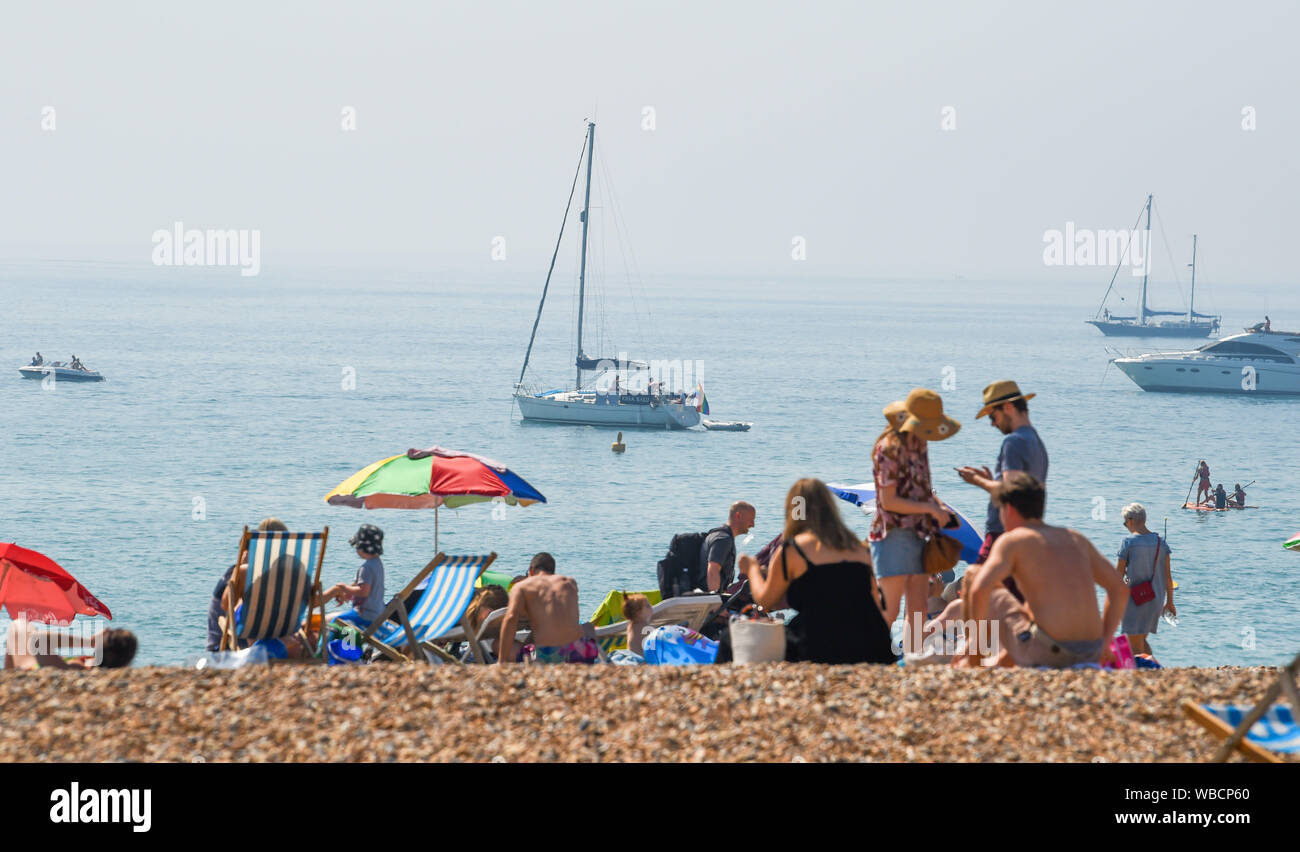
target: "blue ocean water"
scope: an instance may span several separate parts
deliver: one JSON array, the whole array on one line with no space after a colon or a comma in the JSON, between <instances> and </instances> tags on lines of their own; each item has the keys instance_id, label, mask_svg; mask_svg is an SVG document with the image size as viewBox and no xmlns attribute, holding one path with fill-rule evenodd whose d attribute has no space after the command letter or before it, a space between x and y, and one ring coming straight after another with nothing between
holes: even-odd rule
<instances>
[{"instance_id":1,"label":"blue ocean water","mask_svg":"<svg viewBox=\"0 0 1300 852\"><path fill-rule=\"evenodd\" d=\"M275 514L297 529L331 527L323 580L350 580L358 561L345 540L362 521L384 527L390 593L434 554L432 512L362 511L326 506L322 495L361 466L390 454L435 444L482 453L505 462L549 497L549 504L494 513L485 504L440 514L440 545L447 552L497 551L501 570L523 572L534 551L548 549L579 583L587 612L611 589L653 588L655 566L673 533L720 524L730 501L747 498L759 508L751 553L779 532L784 492L800 475L850 483L870 480L870 447L884 424L880 408L920 384L941 391L962 432L930 449L938 494L980 524L986 501L950 469L961 464L993 464L1000 436L975 414L986 382L1010 377L1037 394L1030 411L1051 455L1048 521L1081 529L1111 558L1124 535L1119 509L1131 500L1144 503L1157 532L1167 516L1180 622L1151 639L1156 656L1169 666L1282 664L1300 647L1295 571L1300 557L1280 547L1300 526L1300 503L1292 481L1300 462L1296 429L1300 400L1145 394L1107 364L1106 340L1086 324L1098 293L1051 290L1034 283L868 281L848 278L666 278L647 281L637 301L608 297L591 333L606 332L634 357L699 359L714 418L753 420L750 433L629 431L625 455L610 453L611 430L521 423L510 399L541 289L537 270L477 277L424 271L270 270L253 279L234 272L52 262L0 266L2 323L0 399L7 420L0 439L0 537L45 552L73 573L141 637L140 663L176 664L202 648L209 595L221 571L233 561L242 526ZM529 377L548 388L570 382L572 297L560 286L543 319ZM1208 458L1216 481L1248 482L1254 512L1196 513L1179 510L1198 458ZM15 372L38 348L50 359L76 354L109 381L45 389ZM1241 299L1243 315L1224 317L1229 330L1259 319ZM865 535L868 519L846 504L845 517ZM1300 317L1273 298L1271 315ZM637 348L636 337L668 346Z\"/></svg>"}]
</instances>

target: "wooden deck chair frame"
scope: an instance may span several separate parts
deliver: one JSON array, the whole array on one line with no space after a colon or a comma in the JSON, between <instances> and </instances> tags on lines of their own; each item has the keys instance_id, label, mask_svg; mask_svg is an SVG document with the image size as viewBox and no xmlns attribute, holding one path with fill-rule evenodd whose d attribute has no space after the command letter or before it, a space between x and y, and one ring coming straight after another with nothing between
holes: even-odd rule
<instances>
[{"instance_id":1,"label":"wooden deck chair frame","mask_svg":"<svg viewBox=\"0 0 1300 852\"><path fill-rule=\"evenodd\" d=\"M327 525L322 531L313 578L308 590L308 605L306 622L298 628L303 635L304 643L311 651L313 660L323 660L325 641L324 604L320 579L329 530ZM236 598L243 595L243 588L235 586L239 573L238 566L245 564L252 532L246 525L241 538L234 569L228 582L222 636L219 651L237 650L238 640L235 634L234 611L240 601ZM307 640L313 609L319 613L319 629L314 649Z\"/></svg>"},{"instance_id":2,"label":"wooden deck chair frame","mask_svg":"<svg viewBox=\"0 0 1300 852\"><path fill-rule=\"evenodd\" d=\"M426 578L437 568L449 560L448 555L440 551L421 571L416 574L390 602L381 613L362 633L362 640L374 647L391 660L402 662L431 662L424 655L414 652L418 648L439 657L445 662L458 662L455 657L430 641L422 643L417 641L405 603L406 598L414 591L416 586ZM402 628L407 640L406 647L412 651L409 655L374 638L373 634L385 622L395 619ZM478 569L475 578L481 575L497 558L496 552L492 552ZM468 636L469 632L465 613L461 615L460 623Z\"/></svg>"},{"instance_id":3,"label":"wooden deck chair frame","mask_svg":"<svg viewBox=\"0 0 1300 852\"><path fill-rule=\"evenodd\" d=\"M1283 762L1276 754L1246 738L1247 733L1284 693L1292 706L1293 714L1300 719L1300 693L1296 682L1300 669L1300 654L1283 668L1265 695L1243 718L1240 724L1234 729L1189 698L1182 703L1185 714L1212 734L1224 741L1213 757L1212 762L1225 762L1235 749L1251 761L1277 763Z\"/></svg>"}]
</instances>

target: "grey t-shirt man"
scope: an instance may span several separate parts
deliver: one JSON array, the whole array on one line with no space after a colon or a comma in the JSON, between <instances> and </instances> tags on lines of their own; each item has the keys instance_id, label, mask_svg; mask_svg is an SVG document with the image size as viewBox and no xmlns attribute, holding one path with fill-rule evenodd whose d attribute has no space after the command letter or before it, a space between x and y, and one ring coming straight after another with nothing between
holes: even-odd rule
<instances>
[{"instance_id":1,"label":"grey t-shirt man","mask_svg":"<svg viewBox=\"0 0 1300 852\"><path fill-rule=\"evenodd\" d=\"M1044 445L1035 429L1030 425L1024 425L1004 437L994 471L994 478L1000 480L1004 472L1019 470L1030 474L1046 485L1048 466L1048 456ZM985 529L987 534L1000 535L1004 531L995 502L989 500Z\"/></svg>"},{"instance_id":2,"label":"grey t-shirt man","mask_svg":"<svg viewBox=\"0 0 1300 852\"><path fill-rule=\"evenodd\" d=\"M360 564L353 584L370 584L370 594L365 598L356 598L353 602L353 606L361 617L372 622L382 613L385 601L384 592L384 567L382 561L377 557L371 557Z\"/></svg>"},{"instance_id":3,"label":"grey t-shirt man","mask_svg":"<svg viewBox=\"0 0 1300 852\"><path fill-rule=\"evenodd\" d=\"M721 567L721 586L718 591L726 589L733 582L736 556L733 536L729 528L720 528L709 533L701 546L700 565L701 572L707 577L707 569L709 562L717 562ZM715 591L707 588L703 591Z\"/></svg>"}]
</instances>

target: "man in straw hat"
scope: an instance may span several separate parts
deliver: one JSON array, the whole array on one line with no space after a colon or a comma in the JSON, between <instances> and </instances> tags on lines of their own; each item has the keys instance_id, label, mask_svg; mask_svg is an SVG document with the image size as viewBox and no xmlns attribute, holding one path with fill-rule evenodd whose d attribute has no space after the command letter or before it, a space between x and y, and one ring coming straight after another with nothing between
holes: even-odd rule
<instances>
[{"instance_id":1,"label":"man in straw hat","mask_svg":"<svg viewBox=\"0 0 1300 852\"><path fill-rule=\"evenodd\" d=\"M1048 457L1044 444L1029 419L1027 402L1037 394L1023 394L1015 381L1001 380L989 384L983 391L983 406L977 414L977 419L989 416L992 423L1004 436L994 470L990 472L988 468L962 467L958 472L965 482L976 485L992 495L998 484L1006 474L1012 471L1024 471L1045 485L1048 471ZM995 502L991 497L988 506L985 531L986 535L976 564L982 564L987 558L993 543L1004 531Z\"/></svg>"}]
</instances>

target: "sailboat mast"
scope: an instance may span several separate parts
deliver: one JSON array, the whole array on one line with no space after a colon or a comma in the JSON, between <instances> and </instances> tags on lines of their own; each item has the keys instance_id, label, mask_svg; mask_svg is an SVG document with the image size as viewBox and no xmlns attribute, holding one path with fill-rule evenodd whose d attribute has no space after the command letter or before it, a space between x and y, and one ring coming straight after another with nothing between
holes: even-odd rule
<instances>
[{"instance_id":1,"label":"sailboat mast","mask_svg":"<svg viewBox=\"0 0 1300 852\"><path fill-rule=\"evenodd\" d=\"M585 303L585 272L587 257L587 251L592 164L594 157L594 142L595 126L594 122L588 122L587 165L584 204L581 217L582 229L577 336L577 355L578 363L576 367L575 390L580 390L582 371L581 362L584 357L582 328Z\"/></svg>"},{"instance_id":2,"label":"sailboat mast","mask_svg":"<svg viewBox=\"0 0 1300 852\"><path fill-rule=\"evenodd\" d=\"M1138 325L1146 325L1147 313L1147 294L1148 276L1150 265L1150 250L1151 244L1150 237L1152 194L1149 194L1146 209L1146 220L1144 254L1144 262L1143 279L1141 289Z\"/></svg>"},{"instance_id":3,"label":"sailboat mast","mask_svg":"<svg viewBox=\"0 0 1300 852\"><path fill-rule=\"evenodd\" d=\"M1189 327L1194 323L1194 308L1195 277L1196 263L1197 235L1193 234L1193 255L1191 265L1191 295L1189 303L1188 320Z\"/></svg>"}]
</instances>

